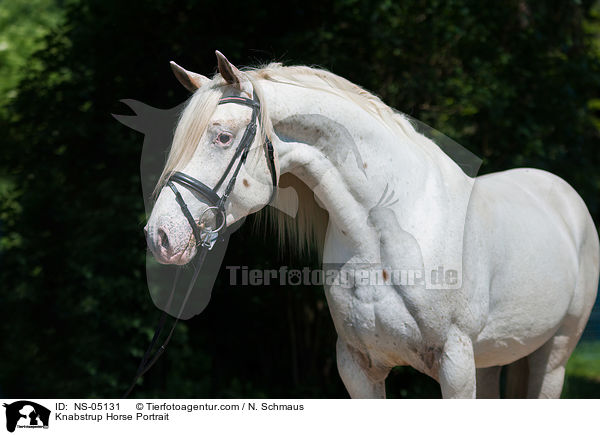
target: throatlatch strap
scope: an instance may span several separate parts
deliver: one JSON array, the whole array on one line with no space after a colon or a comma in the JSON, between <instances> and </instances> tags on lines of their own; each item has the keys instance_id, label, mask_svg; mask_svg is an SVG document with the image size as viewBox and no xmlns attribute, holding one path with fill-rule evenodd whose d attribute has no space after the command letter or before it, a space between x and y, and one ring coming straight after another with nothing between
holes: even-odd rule
<instances>
[{"instance_id":1,"label":"throatlatch strap","mask_svg":"<svg viewBox=\"0 0 600 435\"><path fill-rule=\"evenodd\" d=\"M266 146L268 159L272 182L273 189L268 203L272 203L276 195L277 191L277 187L278 183L276 169L274 158L274 151L273 146L271 141L267 137L266 142Z\"/></svg>"}]
</instances>

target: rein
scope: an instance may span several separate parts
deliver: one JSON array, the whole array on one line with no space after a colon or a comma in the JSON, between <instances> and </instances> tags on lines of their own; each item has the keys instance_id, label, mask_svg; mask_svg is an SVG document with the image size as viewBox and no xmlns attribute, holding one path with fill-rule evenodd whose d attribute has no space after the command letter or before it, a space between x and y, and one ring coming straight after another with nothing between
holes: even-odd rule
<instances>
[{"instance_id":1,"label":"rein","mask_svg":"<svg viewBox=\"0 0 600 435\"><path fill-rule=\"evenodd\" d=\"M226 224L225 204L235 185L238 174L247 158L249 150L255 138L257 130L257 123L260 119L260 101L255 94L252 99L241 97L224 97L219 100L219 105L231 103L244 105L252 108L252 117L233 156L223 174L215 186L211 188L197 179L181 172L175 172L171 175L166 184L173 191L176 201L192 229L198 251L194 260L194 273L185 295L179 312L165 340L151 358L151 354L165 326L168 312L171 306L180 270L177 270L173 286L168 299L166 308L161 315L150 344L143 356L131 385L125 393L122 398L127 398L134 388L137 382L157 361L164 352L174 332L176 326L188 300L203 264L209 251L213 248ZM195 192L204 198L209 205L196 222L185 201L177 188L175 183ZM272 202L276 194L277 177L273 146L270 140L266 137L265 145L273 189L268 203ZM206 228L201 223L204 216L209 210L215 213L216 218L215 223L216 229ZM228 177L238 158L240 158L221 197L218 191Z\"/></svg>"}]
</instances>

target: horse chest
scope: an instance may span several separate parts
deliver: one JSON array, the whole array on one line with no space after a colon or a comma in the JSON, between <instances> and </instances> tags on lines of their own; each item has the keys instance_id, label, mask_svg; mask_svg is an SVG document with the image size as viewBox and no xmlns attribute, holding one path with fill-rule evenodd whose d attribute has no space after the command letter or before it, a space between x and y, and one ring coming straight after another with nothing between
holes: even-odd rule
<instances>
[{"instance_id":1,"label":"horse chest","mask_svg":"<svg viewBox=\"0 0 600 435\"><path fill-rule=\"evenodd\" d=\"M418 358L422 341L422 336L417 323L393 287L392 286L361 286L346 288L339 286L332 286L326 289L326 295L336 330L340 338L354 348L384 363L392 365L400 365Z\"/></svg>"}]
</instances>

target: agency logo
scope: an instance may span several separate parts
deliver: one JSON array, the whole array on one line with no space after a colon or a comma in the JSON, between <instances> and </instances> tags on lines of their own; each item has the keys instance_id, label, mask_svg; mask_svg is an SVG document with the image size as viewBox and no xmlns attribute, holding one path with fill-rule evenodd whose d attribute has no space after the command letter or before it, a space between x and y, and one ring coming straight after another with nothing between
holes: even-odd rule
<instances>
[{"instance_id":1,"label":"agency logo","mask_svg":"<svg viewBox=\"0 0 600 435\"><path fill-rule=\"evenodd\" d=\"M51 411L43 406L31 401L21 400L23 401L17 401L10 404L2 404L6 409L6 427L9 432L14 432L16 428L23 429L21 428L30 429L43 428L47 429L49 424L49 419Z\"/></svg>"}]
</instances>

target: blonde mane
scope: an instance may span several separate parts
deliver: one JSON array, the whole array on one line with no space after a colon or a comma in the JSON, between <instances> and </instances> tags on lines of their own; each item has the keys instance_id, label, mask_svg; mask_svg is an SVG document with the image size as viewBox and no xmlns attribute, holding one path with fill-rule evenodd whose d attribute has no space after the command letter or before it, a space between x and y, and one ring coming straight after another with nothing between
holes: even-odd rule
<instances>
[{"instance_id":1,"label":"blonde mane","mask_svg":"<svg viewBox=\"0 0 600 435\"><path fill-rule=\"evenodd\" d=\"M418 133L408 119L382 102L380 98L351 82L326 70L305 66L284 66L279 63L272 63L262 67L244 70L261 102L261 126L258 140L263 144L265 137L271 137L273 133L267 103L263 97L260 85L261 80L289 84L331 93L347 99L360 107L400 137L405 137L431 151L431 146L437 148L430 140ZM290 251L302 255L312 252L321 255L328 221L328 213L317 205L312 192L303 182L291 174L283 174L280 178L280 187L290 187L296 190L298 197L298 212L294 219L277 210L277 205L286 210L289 206L281 203L288 199L277 197L275 207L266 207L256 215L255 224L272 228L277 234L281 248L288 247ZM226 85L222 77L218 74L213 77L212 82L196 91L188 101L181 115L175 131L172 147L154 193L159 192L170 175L189 162L202 135L206 129Z\"/></svg>"},{"instance_id":2,"label":"blonde mane","mask_svg":"<svg viewBox=\"0 0 600 435\"><path fill-rule=\"evenodd\" d=\"M424 148L429 152L438 153L439 147L429 139L418 132L410 119L404 114L396 111L387 105L376 95L342 77L323 69L305 66L284 66L280 63L271 63L261 68L253 69L246 72L253 80L268 80L274 82L289 84L330 93L345 98L367 112L375 119L391 130L394 134Z\"/></svg>"}]
</instances>

